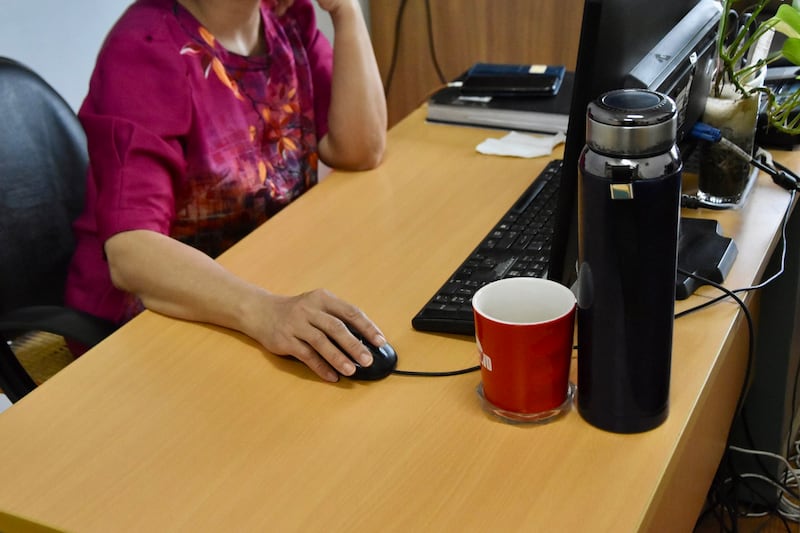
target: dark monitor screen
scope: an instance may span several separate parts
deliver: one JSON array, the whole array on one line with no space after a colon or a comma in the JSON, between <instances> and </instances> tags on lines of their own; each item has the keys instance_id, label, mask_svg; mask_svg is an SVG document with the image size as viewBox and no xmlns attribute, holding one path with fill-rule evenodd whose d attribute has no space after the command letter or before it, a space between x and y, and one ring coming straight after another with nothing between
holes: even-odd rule
<instances>
[{"instance_id":1,"label":"dark monitor screen","mask_svg":"<svg viewBox=\"0 0 800 533\"><path fill-rule=\"evenodd\" d=\"M709 88L716 29L721 10L716 0L666 0L662 1L630 0L585 0L563 164L549 277L568 285L574 281L576 275L577 243L577 198L578 160L585 142L585 112L590 102L607 91L627 87L649 88L672 96L679 108L679 137L699 119Z\"/></svg>"}]
</instances>

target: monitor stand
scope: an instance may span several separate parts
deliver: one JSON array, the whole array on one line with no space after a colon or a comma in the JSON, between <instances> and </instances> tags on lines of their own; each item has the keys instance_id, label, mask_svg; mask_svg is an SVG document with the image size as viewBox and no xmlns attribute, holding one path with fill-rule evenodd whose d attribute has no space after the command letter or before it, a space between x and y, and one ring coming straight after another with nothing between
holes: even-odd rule
<instances>
[{"instance_id":1,"label":"monitor stand","mask_svg":"<svg viewBox=\"0 0 800 533\"><path fill-rule=\"evenodd\" d=\"M716 220L681 217L678 244L678 269L695 274L718 283L722 283L729 272L737 255L737 248L732 239L721 235L719 224ZM676 282L676 300L682 300L688 298L699 287L705 283L693 277L678 272Z\"/></svg>"}]
</instances>

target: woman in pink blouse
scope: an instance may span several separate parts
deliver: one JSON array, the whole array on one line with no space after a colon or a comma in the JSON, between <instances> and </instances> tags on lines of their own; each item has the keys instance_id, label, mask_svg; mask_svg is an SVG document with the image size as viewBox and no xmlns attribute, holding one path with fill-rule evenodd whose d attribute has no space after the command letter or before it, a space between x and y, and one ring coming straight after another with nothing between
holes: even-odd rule
<instances>
[{"instance_id":1,"label":"woman in pink blouse","mask_svg":"<svg viewBox=\"0 0 800 533\"><path fill-rule=\"evenodd\" d=\"M334 48L318 30L311 0L137 0L112 28L98 56L87 97L78 115L87 133L90 157L85 211L75 223L77 245L66 287L68 305L121 324L145 308L178 318L212 323L244 332L275 354L296 356L328 382L353 373L355 366L334 344L334 340L364 366L371 364L371 355L345 328L349 323L378 347L386 342L377 326L358 308L321 289L295 296L277 295L234 276L215 261L215 257L316 183L319 160L334 168L357 170L371 168L380 163L386 140L386 108L382 85L358 0L316 0L331 16L335 33Z\"/></svg>"}]
</instances>

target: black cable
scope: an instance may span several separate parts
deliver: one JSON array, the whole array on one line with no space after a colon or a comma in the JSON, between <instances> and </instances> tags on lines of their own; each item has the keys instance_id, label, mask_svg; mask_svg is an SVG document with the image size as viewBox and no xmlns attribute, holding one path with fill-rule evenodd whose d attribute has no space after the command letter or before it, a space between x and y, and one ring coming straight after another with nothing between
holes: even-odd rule
<instances>
[{"instance_id":1,"label":"black cable","mask_svg":"<svg viewBox=\"0 0 800 533\"><path fill-rule=\"evenodd\" d=\"M738 478L733 478L731 487L723 477L724 472L718 470L715 477L712 487L708 494L714 508L720 510L719 514L715 513L719 522L721 527L726 532L736 532L738 529L738 504L736 496ZM726 447L722 460L727 463L730 463L730 455ZM734 468L731 464L728 468ZM727 516L728 522L725 521Z\"/></svg>"},{"instance_id":2,"label":"black cable","mask_svg":"<svg viewBox=\"0 0 800 533\"><path fill-rule=\"evenodd\" d=\"M387 78L384 84L384 90L385 96L388 96L396 67L398 58L400 37L402 25L403 14L408 0L401 0L398 9L398 11L395 22L395 29L393 45L389 68L387 74Z\"/></svg>"},{"instance_id":3,"label":"black cable","mask_svg":"<svg viewBox=\"0 0 800 533\"><path fill-rule=\"evenodd\" d=\"M752 384L752 380L755 349L755 331L754 322L749 309L742 299L733 291L711 280L679 268L678 272L684 275L692 277L721 291L728 297L734 300L739 306L744 314L748 330L748 343L747 360L743 385L738 398L734 414L740 416L743 422L742 427L750 447L755 448L753 437L744 415L744 404ZM733 474L734 486L733 490L734 500L736 499L736 482L742 481L735 469L726 447L725 456L728 467ZM779 480L774 480L760 456L755 456L756 462L764 474L778 484L783 485ZM761 497L759 493L751 488L745 480L744 484L749 491L757 497ZM737 525L734 521L734 532Z\"/></svg>"},{"instance_id":4,"label":"black cable","mask_svg":"<svg viewBox=\"0 0 800 533\"><path fill-rule=\"evenodd\" d=\"M743 311L748 327L748 351L746 369L742 388L739 395L734 413L739 415L742 422L742 427L750 449L757 449L745 413L744 404L752 384L752 379L755 349L755 331L753 318L745 303L736 295L736 291L752 290L752 288L733 290L728 289L717 283L679 268L678 272L684 275L693 277L725 293L723 299L727 297L733 298ZM755 460L764 475L786 490L790 494L795 495L794 491L787 487L779 480L775 480L760 456L756 456ZM688 311L692 311L709 306L707 302ZM732 473L737 474L733 465L729 460L729 467ZM748 486L748 490L753 494L760 497L759 493ZM713 302L719 302L718 298ZM685 312L679 316L685 316ZM734 478L739 477L735 474Z\"/></svg>"},{"instance_id":5,"label":"black cable","mask_svg":"<svg viewBox=\"0 0 800 533\"><path fill-rule=\"evenodd\" d=\"M723 300L730 296L738 303L745 313L748 323L750 337L749 342L748 364L743 388L737 403L736 413L740 414L743 422L742 426L749 444L753 448L755 448L753 437L743 411L744 400L749 390L751 369L754 346L754 329L752 325L752 319L744 302L735 295L740 292L747 292L763 288L783 274L785 267L786 255L788 246L787 237L787 228L796 193L793 189L790 193L790 200L784 213L781 226L781 258L779 267L777 272L761 283L745 288L730 290L717 283L681 269L677 269L681 274L693 277L722 291L723 295L686 310L675 315L676 319L698 311ZM761 461L757 461L765 474L769 474Z\"/></svg>"},{"instance_id":6,"label":"black cable","mask_svg":"<svg viewBox=\"0 0 800 533\"><path fill-rule=\"evenodd\" d=\"M782 522L787 532L788 533L793 533L793 529L791 528L789 523L786 517L785 517L780 513L777 514L778 517Z\"/></svg>"},{"instance_id":7,"label":"black cable","mask_svg":"<svg viewBox=\"0 0 800 533\"><path fill-rule=\"evenodd\" d=\"M398 370L394 370L393 374L408 376L423 377L444 377L460 375L475 372L480 370L480 366L466 368L452 371L433 372Z\"/></svg>"},{"instance_id":8,"label":"black cable","mask_svg":"<svg viewBox=\"0 0 800 533\"><path fill-rule=\"evenodd\" d=\"M796 406L797 406L800 383L800 363L796 369L792 396L790 421L792 421L796 420ZM787 437L786 450L787 457L789 457L789 453L792 447L792 441L797 438L800 438L798 435L792 435L790 431ZM790 422L790 429L794 425ZM798 459L798 464L800 464L800 459Z\"/></svg>"},{"instance_id":9,"label":"black cable","mask_svg":"<svg viewBox=\"0 0 800 533\"><path fill-rule=\"evenodd\" d=\"M443 73L438 61L435 47L434 36L431 12L430 2L429 0L425 0L426 17L427 21L428 38L429 52L435 69L441 83L443 84L447 84L448 80Z\"/></svg>"},{"instance_id":10,"label":"black cable","mask_svg":"<svg viewBox=\"0 0 800 533\"><path fill-rule=\"evenodd\" d=\"M744 384L737 402L736 413L740 414L744 431L751 448L755 449L754 442L744 411L744 404L750 384L754 354L754 329L749 311L744 303L735 293L751 291L765 287L784 273L787 248L787 228L797 190L790 189L791 197L784 214L781 226L781 256L778 271L766 280L754 286L733 290L729 290L714 282L678 269L681 273L695 278L722 291L723 295L695 307L676 314L676 319L705 308L729 297L733 298L741 307L748 322L749 338L748 360ZM723 459L732 475L731 483L732 487L725 491L727 482L719 479L720 473L717 474L707 497L712 509L719 507L723 515L713 512L721 527L728 531L725 522L726 515L730 520L734 532L738 530L737 520L738 516L737 493L741 482L753 495L764 500L758 491L754 491L745 480L740 479L729 453L729 449L726 446ZM767 477L783 488L790 494L796 494L779 480L775 480L757 455L756 462ZM795 384L795 394L800 380L800 367ZM774 505L769 509L772 516L777 509ZM782 516L782 521L787 525Z\"/></svg>"},{"instance_id":11,"label":"black cable","mask_svg":"<svg viewBox=\"0 0 800 533\"><path fill-rule=\"evenodd\" d=\"M734 477L730 485L727 484L726 480L722 479L723 487L727 487L727 492L723 490L721 502L723 511L727 515L730 525L730 531L735 533L738 531L739 505L737 496L739 489L739 477ZM728 464L731 471L735 470L729 452L726 447L725 454L725 459Z\"/></svg>"},{"instance_id":12,"label":"black cable","mask_svg":"<svg viewBox=\"0 0 800 533\"><path fill-rule=\"evenodd\" d=\"M800 383L800 364L796 369L792 394L790 421L794 421L796 416L796 408L798 404L798 398ZM785 244L787 241L787 235L788 215L786 215L784 221L782 229L782 240ZM789 432L787 439L785 451L788 457L789 450L791 449L792 441L795 437ZM785 262L786 254L786 247L784 243L781 261L782 266ZM791 196L790 207L794 202L794 198L796 195L796 191L792 191ZM778 168L784 167L776 162L774 163Z\"/></svg>"},{"instance_id":13,"label":"black cable","mask_svg":"<svg viewBox=\"0 0 800 533\"><path fill-rule=\"evenodd\" d=\"M787 190L796 191L800 188L800 176L787 167L776 161L769 159L769 165L764 161L767 161L767 157L761 154L760 159L753 160L752 164L758 168L766 172L772 179L774 183ZM761 164L756 164L758 160Z\"/></svg>"},{"instance_id":14,"label":"black cable","mask_svg":"<svg viewBox=\"0 0 800 533\"><path fill-rule=\"evenodd\" d=\"M751 286L743 288L733 289L732 292L736 293L747 292L763 288L783 274L785 270L786 255L788 247L787 236L787 229L789 220L797 191L790 191L790 200L784 213L781 225L781 261L778 271L761 283ZM728 294L724 294L696 306L675 314L676 319L693 313L715 304L727 298Z\"/></svg>"},{"instance_id":15,"label":"black cable","mask_svg":"<svg viewBox=\"0 0 800 533\"><path fill-rule=\"evenodd\" d=\"M772 155L758 147L756 155L750 154L728 139L723 136L720 130L704 123L699 122L694 124L689 134L694 139L712 143L719 143L734 155L748 162L749 165L769 175L773 182L783 188L793 192L800 189L800 176L784 165L772 159ZM694 209L699 208L705 208L715 210L723 210L737 207L745 198L757 175L751 175L738 202L732 203L725 202L717 203L709 201L696 195L682 194L680 201L681 207Z\"/></svg>"},{"instance_id":16,"label":"black cable","mask_svg":"<svg viewBox=\"0 0 800 533\"><path fill-rule=\"evenodd\" d=\"M749 309L742 299L737 295L735 291L729 289L718 283L697 274L678 268L677 270L680 274L694 278L703 283L711 286L725 293L724 297L713 300L715 303L726 297L733 299L740 307L746 319L748 330L748 354L745 378L744 382L745 386L739 396L735 413L739 413L746 396L746 392L749 387L749 383L754 352L755 331L753 319ZM678 318L696 310L707 306L708 302L694 308L675 315Z\"/></svg>"}]
</instances>

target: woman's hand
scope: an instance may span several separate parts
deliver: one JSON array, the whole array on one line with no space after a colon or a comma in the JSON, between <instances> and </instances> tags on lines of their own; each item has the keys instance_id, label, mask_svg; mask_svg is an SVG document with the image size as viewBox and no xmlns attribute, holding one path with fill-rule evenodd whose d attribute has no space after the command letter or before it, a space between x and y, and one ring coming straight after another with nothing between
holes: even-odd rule
<instances>
[{"instance_id":1,"label":"woman's hand","mask_svg":"<svg viewBox=\"0 0 800 533\"><path fill-rule=\"evenodd\" d=\"M347 351L361 366L369 366L372 362L372 356L365 346L348 331L347 325L357 330L376 347L387 343L381 332L358 308L342 300L325 290L316 290L298 296L286 297L262 292L258 296L257 309L248 322L244 332L259 342L271 352L278 355L296 357L322 378L328 381L338 381L339 374L351 375L356 369L352 361L341 350Z\"/></svg>"}]
</instances>

